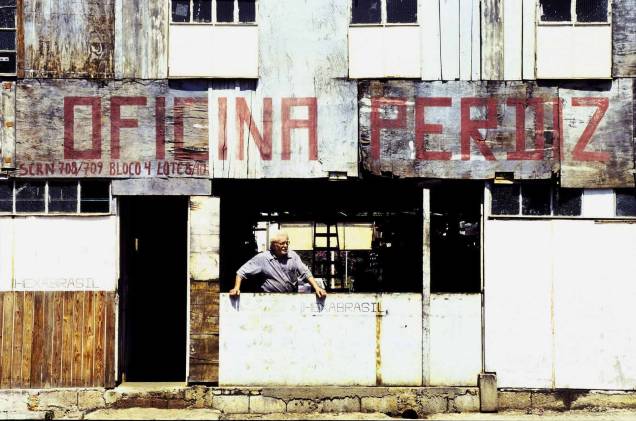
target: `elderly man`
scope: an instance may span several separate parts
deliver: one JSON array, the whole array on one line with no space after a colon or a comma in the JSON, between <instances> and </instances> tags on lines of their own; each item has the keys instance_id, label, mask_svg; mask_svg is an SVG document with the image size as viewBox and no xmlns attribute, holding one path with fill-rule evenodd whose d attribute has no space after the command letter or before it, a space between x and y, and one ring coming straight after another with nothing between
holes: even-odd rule
<instances>
[{"instance_id":1,"label":"elderly man","mask_svg":"<svg viewBox=\"0 0 636 421\"><path fill-rule=\"evenodd\" d=\"M237 271L234 288L229 291L230 296L240 295L240 287L243 280L256 280L261 282L260 289L265 292L297 292L298 283L306 281L312 286L317 297L321 298L326 296L327 292L319 286L307 267L301 260L298 254L289 249L289 242L288 235L283 232L278 232L270 239L270 250L259 253L247 262Z\"/></svg>"}]
</instances>

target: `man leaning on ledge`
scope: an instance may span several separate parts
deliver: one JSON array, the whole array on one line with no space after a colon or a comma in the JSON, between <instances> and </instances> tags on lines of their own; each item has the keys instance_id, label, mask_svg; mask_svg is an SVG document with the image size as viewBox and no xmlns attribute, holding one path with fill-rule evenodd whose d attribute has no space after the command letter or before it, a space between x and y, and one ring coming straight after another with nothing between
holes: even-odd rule
<instances>
[{"instance_id":1,"label":"man leaning on ledge","mask_svg":"<svg viewBox=\"0 0 636 421\"><path fill-rule=\"evenodd\" d=\"M260 289L264 292L276 292L285 293L298 292L298 282L309 282L318 298L326 297L327 291L319 286L308 268L297 253L289 249L289 236L283 232L277 232L271 237L269 250L259 253L240 267L235 278L235 286L229 292L230 296L239 296L241 284L244 280L260 282Z\"/></svg>"}]
</instances>

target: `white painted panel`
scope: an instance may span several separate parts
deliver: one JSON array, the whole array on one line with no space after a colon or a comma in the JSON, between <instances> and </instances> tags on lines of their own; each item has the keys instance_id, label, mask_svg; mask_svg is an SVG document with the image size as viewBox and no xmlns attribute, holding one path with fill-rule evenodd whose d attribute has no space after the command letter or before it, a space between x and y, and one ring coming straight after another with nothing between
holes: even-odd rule
<instances>
[{"instance_id":1,"label":"white painted panel","mask_svg":"<svg viewBox=\"0 0 636 421\"><path fill-rule=\"evenodd\" d=\"M13 219L9 217L0 218L0 291L4 291L11 290L12 270L12 259L13 237Z\"/></svg>"},{"instance_id":2,"label":"white painted panel","mask_svg":"<svg viewBox=\"0 0 636 421\"><path fill-rule=\"evenodd\" d=\"M313 294L242 294L238 300L231 300L228 294L221 294L220 307L220 355L219 384L224 385L375 385L377 375L381 376L385 384L405 384L419 385L421 380L421 334L421 299L419 294L403 294L383 295L367 294L341 295L335 294L328 296L321 311ZM376 368L378 333L380 337L380 365Z\"/></svg>"},{"instance_id":3,"label":"white painted panel","mask_svg":"<svg viewBox=\"0 0 636 421\"><path fill-rule=\"evenodd\" d=\"M208 77L231 78L258 78L258 26L250 26L231 25L223 26L200 25L171 25L169 41L169 77Z\"/></svg>"},{"instance_id":4,"label":"white painted panel","mask_svg":"<svg viewBox=\"0 0 636 421\"><path fill-rule=\"evenodd\" d=\"M523 79L527 80L531 80L535 79L535 52L536 30L536 9L537 5L536 0L523 0L523 56L522 61L523 75Z\"/></svg>"},{"instance_id":5,"label":"white painted panel","mask_svg":"<svg viewBox=\"0 0 636 421\"><path fill-rule=\"evenodd\" d=\"M585 189L582 198L582 216L587 217L601 218L606 217L611 217L615 216L615 197L613 189Z\"/></svg>"},{"instance_id":6,"label":"white painted panel","mask_svg":"<svg viewBox=\"0 0 636 421\"><path fill-rule=\"evenodd\" d=\"M472 39L473 9L473 0L459 2L459 8L460 22L459 26L460 46L460 56L459 60L460 72L460 80L471 80L472 76L472 49L473 43Z\"/></svg>"},{"instance_id":7,"label":"white painted panel","mask_svg":"<svg viewBox=\"0 0 636 421\"><path fill-rule=\"evenodd\" d=\"M420 34L418 26L393 26L389 27L349 27L349 78L371 78L394 77L419 78L421 74L420 68L421 62Z\"/></svg>"},{"instance_id":8,"label":"white painted panel","mask_svg":"<svg viewBox=\"0 0 636 421\"><path fill-rule=\"evenodd\" d=\"M118 274L118 262L119 244L116 217L27 217L14 219L14 277L12 290L49 290L70 291L93 290L115 291Z\"/></svg>"},{"instance_id":9,"label":"white painted panel","mask_svg":"<svg viewBox=\"0 0 636 421\"><path fill-rule=\"evenodd\" d=\"M559 388L603 389L634 389L636 385L636 326L634 322L634 304L636 300L636 283L633 278L636 270L636 224L599 224L592 221L555 221L554 271L555 281L554 291L556 380L554 385Z\"/></svg>"},{"instance_id":10,"label":"white painted panel","mask_svg":"<svg viewBox=\"0 0 636 421\"><path fill-rule=\"evenodd\" d=\"M478 375L481 371L481 294L432 294L430 306L430 386L477 386Z\"/></svg>"},{"instance_id":11,"label":"white painted panel","mask_svg":"<svg viewBox=\"0 0 636 421\"><path fill-rule=\"evenodd\" d=\"M472 0L472 45L471 76L472 80L481 80L481 47L480 6L480 0Z\"/></svg>"},{"instance_id":12,"label":"white painted panel","mask_svg":"<svg viewBox=\"0 0 636 421\"><path fill-rule=\"evenodd\" d=\"M607 25L595 26L577 26L539 25L537 29L537 49L536 62L538 79L572 78L611 78L611 71L612 46L611 39L611 26Z\"/></svg>"},{"instance_id":13,"label":"white painted panel","mask_svg":"<svg viewBox=\"0 0 636 421\"><path fill-rule=\"evenodd\" d=\"M452 80L459 79L460 75L460 9L459 4L460 0L440 0L440 18L441 40L441 56L442 80Z\"/></svg>"},{"instance_id":14,"label":"white painted panel","mask_svg":"<svg viewBox=\"0 0 636 421\"><path fill-rule=\"evenodd\" d=\"M422 54L421 76L423 80L441 80L441 74L440 28L439 11L439 0L423 0L418 3L418 19L420 23Z\"/></svg>"},{"instance_id":15,"label":"white painted panel","mask_svg":"<svg viewBox=\"0 0 636 421\"><path fill-rule=\"evenodd\" d=\"M522 54L523 50L522 41L523 15L523 4L518 0L504 0L503 6L504 44L504 80L521 80L522 76Z\"/></svg>"},{"instance_id":16,"label":"white painted panel","mask_svg":"<svg viewBox=\"0 0 636 421\"><path fill-rule=\"evenodd\" d=\"M553 347L550 306L551 302L551 256L554 251L551 246L552 238L550 221L514 221L492 220L486 223L484 249L485 259L485 343L486 371L497 372L498 387L528 387L547 388L552 386Z\"/></svg>"}]
</instances>

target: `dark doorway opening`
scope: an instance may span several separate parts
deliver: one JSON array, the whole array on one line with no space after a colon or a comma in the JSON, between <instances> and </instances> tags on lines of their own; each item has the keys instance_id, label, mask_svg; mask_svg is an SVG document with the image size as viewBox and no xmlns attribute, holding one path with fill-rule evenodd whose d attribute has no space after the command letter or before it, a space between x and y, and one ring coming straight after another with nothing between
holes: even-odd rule
<instances>
[{"instance_id":1,"label":"dark doorway opening","mask_svg":"<svg viewBox=\"0 0 636 421\"><path fill-rule=\"evenodd\" d=\"M121 252L120 313L120 367L122 380L142 382L161 381L186 381L186 351L187 279L187 224L188 206L187 197L120 197L120 248Z\"/></svg>"},{"instance_id":2,"label":"dark doorway opening","mask_svg":"<svg viewBox=\"0 0 636 421\"><path fill-rule=\"evenodd\" d=\"M481 207L483 199L484 183L477 181L462 181L443 181L431 188L431 224L430 245L431 267L431 293L478 293L481 289Z\"/></svg>"}]
</instances>

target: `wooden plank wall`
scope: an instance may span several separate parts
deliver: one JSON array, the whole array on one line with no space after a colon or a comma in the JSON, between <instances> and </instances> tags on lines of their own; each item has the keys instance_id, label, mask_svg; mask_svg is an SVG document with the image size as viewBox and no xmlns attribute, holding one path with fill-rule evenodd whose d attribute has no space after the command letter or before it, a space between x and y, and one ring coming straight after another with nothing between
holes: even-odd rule
<instances>
[{"instance_id":1,"label":"wooden plank wall","mask_svg":"<svg viewBox=\"0 0 636 421\"><path fill-rule=\"evenodd\" d=\"M168 42L169 10L167 2L148 0L115 0L115 74L117 79L127 78L148 79L160 79L167 78L168 72Z\"/></svg>"},{"instance_id":2,"label":"wooden plank wall","mask_svg":"<svg viewBox=\"0 0 636 421\"><path fill-rule=\"evenodd\" d=\"M0 389L59 387L115 387L115 292L85 292L81 291L49 292L15 292L0 292Z\"/></svg>"},{"instance_id":3,"label":"wooden plank wall","mask_svg":"<svg viewBox=\"0 0 636 421\"><path fill-rule=\"evenodd\" d=\"M16 92L16 82L3 81L1 87L0 101L1 113L0 144L1 159L0 164L0 168L15 168L15 148L16 140L15 133L16 129L15 122Z\"/></svg>"},{"instance_id":4,"label":"wooden plank wall","mask_svg":"<svg viewBox=\"0 0 636 421\"><path fill-rule=\"evenodd\" d=\"M615 77L636 77L636 24L636 0L614 0L612 3L612 32L613 54L613 66L612 75Z\"/></svg>"},{"instance_id":5,"label":"wooden plank wall","mask_svg":"<svg viewBox=\"0 0 636 421\"><path fill-rule=\"evenodd\" d=\"M69 1L47 0L24 0L24 75L28 78L113 78L114 25L114 0L75 0Z\"/></svg>"}]
</instances>

